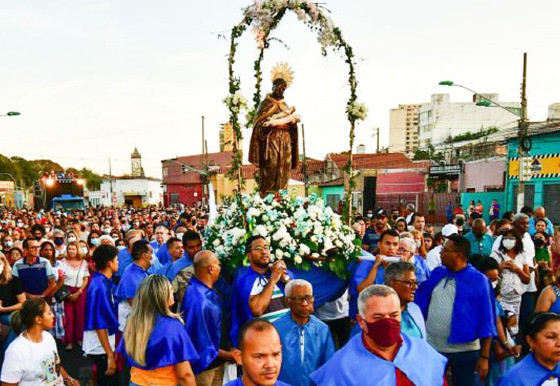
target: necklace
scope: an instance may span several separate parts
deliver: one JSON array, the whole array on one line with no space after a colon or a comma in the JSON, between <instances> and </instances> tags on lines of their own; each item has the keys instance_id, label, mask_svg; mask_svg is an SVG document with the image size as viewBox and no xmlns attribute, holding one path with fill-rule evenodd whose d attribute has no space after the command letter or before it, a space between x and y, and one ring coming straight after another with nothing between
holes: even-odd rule
<instances>
[{"instance_id":1,"label":"necklace","mask_svg":"<svg viewBox=\"0 0 560 386\"><path fill-rule=\"evenodd\" d=\"M28 332L26 331L22 334L25 334L27 339L31 342L34 343L39 343L42 341L37 341L37 342L32 339L31 338Z\"/></svg>"}]
</instances>

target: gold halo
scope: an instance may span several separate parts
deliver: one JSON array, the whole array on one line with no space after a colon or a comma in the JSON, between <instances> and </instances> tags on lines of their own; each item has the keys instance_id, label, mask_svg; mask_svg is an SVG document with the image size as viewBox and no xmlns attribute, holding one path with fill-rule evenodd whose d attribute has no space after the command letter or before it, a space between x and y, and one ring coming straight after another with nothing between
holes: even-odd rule
<instances>
[{"instance_id":1,"label":"gold halo","mask_svg":"<svg viewBox=\"0 0 560 386\"><path fill-rule=\"evenodd\" d=\"M288 64L284 62L280 62L275 65L271 71L271 80L273 84L277 79L281 79L285 81L288 88L294 80L294 74Z\"/></svg>"}]
</instances>

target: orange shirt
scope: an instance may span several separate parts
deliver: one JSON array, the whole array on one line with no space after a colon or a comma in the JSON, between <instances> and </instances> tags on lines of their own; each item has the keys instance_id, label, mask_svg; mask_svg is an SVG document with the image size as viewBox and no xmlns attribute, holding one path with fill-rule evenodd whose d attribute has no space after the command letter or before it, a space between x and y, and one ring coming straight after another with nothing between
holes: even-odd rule
<instances>
[{"instance_id":1,"label":"orange shirt","mask_svg":"<svg viewBox=\"0 0 560 386\"><path fill-rule=\"evenodd\" d=\"M140 385L178 385L178 380L176 374L175 369L173 365L169 366L163 367L150 370L146 370L135 367L131 367L131 382Z\"/></svg>"}]
</instances>

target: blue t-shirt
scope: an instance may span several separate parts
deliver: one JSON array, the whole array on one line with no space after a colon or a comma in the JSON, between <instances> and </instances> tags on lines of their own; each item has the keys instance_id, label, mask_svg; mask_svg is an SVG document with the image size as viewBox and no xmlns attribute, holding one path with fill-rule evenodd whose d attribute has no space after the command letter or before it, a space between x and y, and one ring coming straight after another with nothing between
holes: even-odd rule
<instances>
[{"instance_id":1,"label":"blue t-shirt","mask_svg":"<svg viewBox=\"0 0 560 386\"><path fill-rule=\"evenodd\" d=\"M12 271L12 275L19 278L22 286L23 291L35 295L40 295L48 288L48 279L54 279L54 274L52 266L48 259L42 257L38 257L32 264L28 264L25 258L22 258L15 262Z\"/></svg>"}]
</instances>

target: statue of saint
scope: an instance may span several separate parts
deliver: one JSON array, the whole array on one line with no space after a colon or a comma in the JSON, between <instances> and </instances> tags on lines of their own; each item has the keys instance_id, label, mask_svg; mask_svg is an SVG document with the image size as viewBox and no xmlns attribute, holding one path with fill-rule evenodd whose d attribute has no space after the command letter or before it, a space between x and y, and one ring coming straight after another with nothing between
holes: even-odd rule
<instances>
[{"instance_id":1,"label":"statue of saint","mask_svg":"<svg viewBox=\"0 0 560 386\"><path fill-rule=\"evenodd\" d=\"M286 63L280 63L272 69L272 81L273 85L272 92L266 96L259 106L254 122L249 152L249 161L258 167L260 190L262 196L287 189L291 169L297 168L298 162L298 131L297 124L300 120L299 116L295 114L295 108L287 105L284 101L284 90L291 85L294 75Z\"/></svg>"}]
</instances>

